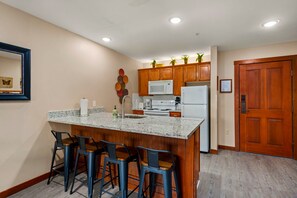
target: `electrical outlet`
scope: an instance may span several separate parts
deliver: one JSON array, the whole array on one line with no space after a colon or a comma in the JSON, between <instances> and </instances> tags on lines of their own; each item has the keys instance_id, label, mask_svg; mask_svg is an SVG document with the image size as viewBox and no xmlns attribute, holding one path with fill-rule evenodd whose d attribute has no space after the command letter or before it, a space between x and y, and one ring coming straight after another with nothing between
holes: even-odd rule
<instances>
[{"instance_id":1,"label":"electrical outlet","mask_svg":"<svg viewBox=\"0 0 297 198\"><path fill-rule=\"evenodd\" d=\"M95 107L96 107L96 100L93 100L92 102L92 106Z\"/></svg>"}]
</instances>

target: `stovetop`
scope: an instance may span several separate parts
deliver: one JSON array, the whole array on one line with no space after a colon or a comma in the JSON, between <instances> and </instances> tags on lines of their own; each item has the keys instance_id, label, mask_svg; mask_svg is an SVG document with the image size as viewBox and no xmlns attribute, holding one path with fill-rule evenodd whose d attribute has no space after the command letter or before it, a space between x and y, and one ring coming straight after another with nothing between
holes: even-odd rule
<instances>
[{"instance_id":1,"label":"stovetop","mask_svg":"<svg viewBox=\"0 0 297 198\"><path fill-rule=\"evenodd\" d=\"M174 109L163 109L155 108L151 108L149 109L145 109L143 110L152 111L169 111Z\"/></svg>"},{"instance_id":2,"label":"stovetop","mask_svg":"<svg viewBox=\"0 0 297 198\"><path fill-rule=\"evenodd\" d=\"M175 101L173 100L153 100L152 103L152 108L146 109L144 109L144 111L157 112L168 112L175 109Z\"/></svg>"}]
</instances>

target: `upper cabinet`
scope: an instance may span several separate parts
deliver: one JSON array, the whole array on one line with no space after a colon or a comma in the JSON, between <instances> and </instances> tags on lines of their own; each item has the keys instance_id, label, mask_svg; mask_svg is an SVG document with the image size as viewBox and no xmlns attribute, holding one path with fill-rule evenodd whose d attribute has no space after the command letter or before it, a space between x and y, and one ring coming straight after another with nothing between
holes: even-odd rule
<instances>
[{"instance_id":1,"label":"upper cabinet","mask_svg":"<svg viewBox=\"0 0 297 198\"><path fill-rule=\"evenodd\" d=\"M169 66L159 68L143 69L138 70L139 86L139 96L148 96L148 81L165 80L173 80L174 92L174 96L181 96L181 88L186 82L203 81L210 81L210 62L204 62L202 63L194 63L185 65Z\"/></svg>"},{"instance_id":2,"label":"upper cabinet","mask_svg":"<svg viewBox=\"0 0 297 198\"><path fill-rule=\"evenodd\" d=\"M174 89L173 87L173 92L175 96L180 96L181 94L181 87L184 86L183 71L184 67L182 66L174 66L173 69L173 83Z\"/></svg>"},{"instance_id":3,"label":"upper cabinet","mask_svg":"<svg viewBox=\"0 0 297 198\"><path fill-rule=\"evenodd\" d=\"M197 75L198 77L197 68L197 64L191 64L184 66L184 71L183 69L184 77L184 82L190 82L197 81Z\"/></svg>"},{"instance_id":4,"label":"upper cabinet","mask_svg":"<svg viewBox=\"0 0 297 198\"><path fill-rule=\"evenodd\" d=\"M148 94L148 88L149 74L149 70L138 70L138 80L139 84L138 82L139 88L139 96L147 96Z\"/></svg>"},{"instance_id":5,"label":"upper cabinet","mask_svg":"<svg viewBox=\"0 0 297 198\"><path fill-rule=\"evenodd\" d=\"M197 68L199 75L199 81L210 81L210 64L209 62L207 63L199 63L197 67Z\"/></svg>"},{"instance_id":6,"label":"upper cabinet","mask_svg":"<svg viewBox=\"0 0 297 198\"><path fill-rule=\"evenodd\" d=\"M148 76L149 81L154 81L159 80L160 76L160 74L159 69L148 69L150 70L146 70L148 71L148 75L149 77Z\"/></svg>"},{"instance_id":7,"label":"upper cabinet","mask_svg":"<svg viewBox=\"0 0 297 198\"><path fill-rule=\"evenodd\" d=\"M161 68L159 69L160 75L159 81L160 80L171 80L173 77L173 71L172 67L164 67L166 68Z\"/></svg>"}]
</instances>

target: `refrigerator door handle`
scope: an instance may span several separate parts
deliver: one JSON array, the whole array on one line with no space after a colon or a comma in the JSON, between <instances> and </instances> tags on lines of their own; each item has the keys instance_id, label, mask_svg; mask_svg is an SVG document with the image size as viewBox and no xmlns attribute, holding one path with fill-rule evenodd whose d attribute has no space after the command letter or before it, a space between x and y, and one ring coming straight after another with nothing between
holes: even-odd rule
<instances>
[{"instance_id":1,"label":"refrigerator door handle","mask_svg":"<svg viewBox=\"0 0 297 198\"><path fill-rule=\"evenodd\" d=\"M184 117L184 105L181 105L181 117Z\"/></svg>"}]
</instances>

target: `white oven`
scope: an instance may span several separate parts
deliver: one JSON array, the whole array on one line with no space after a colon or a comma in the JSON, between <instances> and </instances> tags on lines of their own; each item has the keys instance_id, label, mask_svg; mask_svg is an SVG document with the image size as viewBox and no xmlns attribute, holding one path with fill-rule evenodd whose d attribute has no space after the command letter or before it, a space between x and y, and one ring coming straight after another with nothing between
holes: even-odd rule
<instances>
[{"instance_id":1,"label":"white oven","mask_svg":"<svg viewBox=\"0 0 297 198\"><path fill-rule=\"evenodd\" d=\"M175 110L175 100L152 100L152 108L146 109L144 109L144 115L155 116L170 116L170 111Z\"/></svg>"},{"instance_id":2,"label":"white oven","mask_svg":"<svg viewBox=\"0 0 297 198\"><path fill-rule=\"evenodd\" d=\"M149 95L158 95L173 94L173 80L163 80L159 81L149 81L148 86L149 84Z\"/></svg>"},{"instance_id":3,"label":"white oven","mask_svg":"<svg viewBox=\"0 0 297 198\"><path fill-rule=\"evenodd\" d=\"M159 110L144 110L144 115L155 116L167 116L169 117L170 115L169 110L165 111Z\"/></svg>"}]
</instances>

